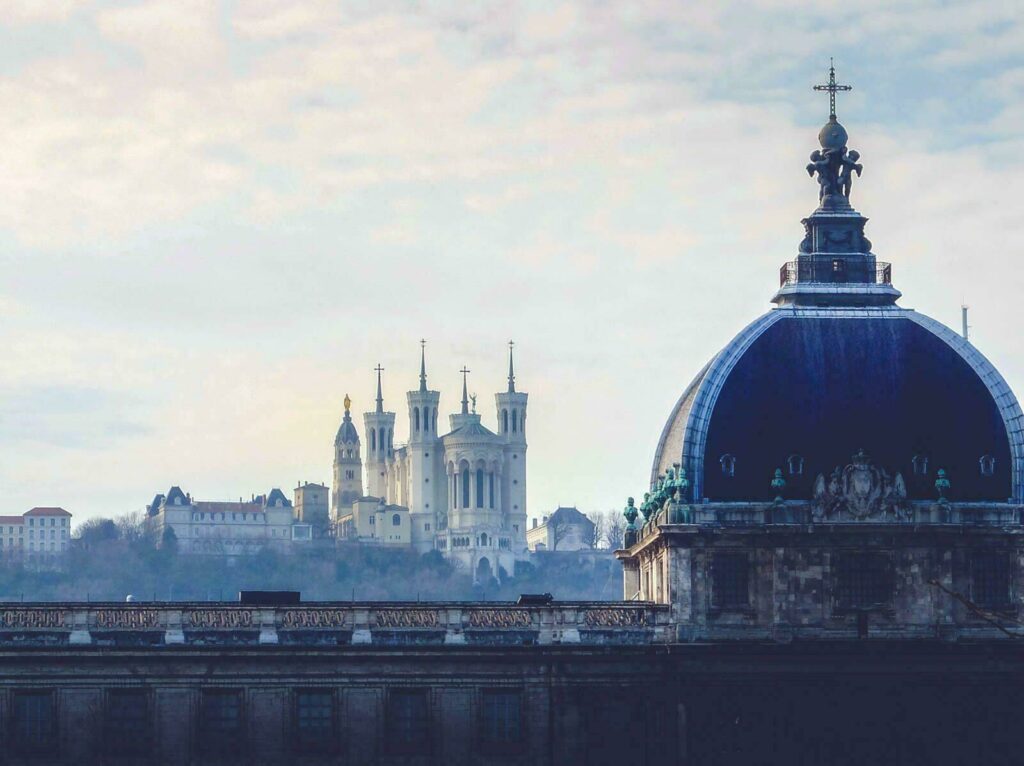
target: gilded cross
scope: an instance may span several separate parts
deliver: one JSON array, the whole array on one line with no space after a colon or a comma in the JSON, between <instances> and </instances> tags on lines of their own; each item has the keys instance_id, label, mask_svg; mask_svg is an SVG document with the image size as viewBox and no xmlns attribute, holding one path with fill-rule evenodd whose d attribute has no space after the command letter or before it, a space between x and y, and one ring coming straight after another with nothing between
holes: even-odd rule
<instances>
[{"instance_id":1,"label":"gilded cross","mask_svg":"<svg viewBox=\"0 0 1024 766\"><path fill-rule=\"evenodd\" d=\"M834 63L832 58L830 58L829 80L828 84L812 86L815 91L828 92L830 100L830 121L836 121L836 93L841 91L844 92L852 90L852 86L836 84Z\"/></svg>"}]
</instances>

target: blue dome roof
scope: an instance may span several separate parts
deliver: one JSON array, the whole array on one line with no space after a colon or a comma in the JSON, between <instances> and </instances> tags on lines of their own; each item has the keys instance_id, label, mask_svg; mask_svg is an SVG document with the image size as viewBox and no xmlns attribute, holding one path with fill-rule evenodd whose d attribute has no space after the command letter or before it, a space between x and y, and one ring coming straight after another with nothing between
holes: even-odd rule
<instances>
[{"instance_id":1,"label":"blue dome roof","mask_svg":"<svg viewBox=\"0 0 1024 766\"><path fill-rule=\"evenodd\" d=\"M913 311L897 308L785 308L772 310L748 326L707 365L681 396L663 431L654 460L652 480L676 463L686 466L696 501L764 501L773 497L770 482L776 468L787 469L788 497L810 497L815 478L849 462L852 455L863 448L877 465L904 476L910 499L934 499L935 472L944 467L952 483L951 499L962 501L1024 502L1024 415L1004 379L974 347L946 326ZM802 473L789 474L789 457L801 457ZM981 458L994 458L994 472L981 471Z\"/></svg>"}]
</instances>

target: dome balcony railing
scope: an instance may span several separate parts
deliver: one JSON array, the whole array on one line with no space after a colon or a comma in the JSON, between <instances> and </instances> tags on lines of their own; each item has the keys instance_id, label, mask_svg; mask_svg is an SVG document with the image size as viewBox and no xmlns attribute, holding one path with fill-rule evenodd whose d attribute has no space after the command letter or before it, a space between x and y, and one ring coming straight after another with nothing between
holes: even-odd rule
<instances>
[{"instance_id":1,"label":"dome balcony railing","mask_svg":"<svg viewBox=\"0 0 1024 766\"><path fill-rule=\"evenodd\" d=\"M859 255L854 256L835 256L829 257L813 256L801 257L796 260L784 263L780 269L780 287L802 283L830 284L828 283L892 285L891 264Z\"/></svg>"}]
</instances>

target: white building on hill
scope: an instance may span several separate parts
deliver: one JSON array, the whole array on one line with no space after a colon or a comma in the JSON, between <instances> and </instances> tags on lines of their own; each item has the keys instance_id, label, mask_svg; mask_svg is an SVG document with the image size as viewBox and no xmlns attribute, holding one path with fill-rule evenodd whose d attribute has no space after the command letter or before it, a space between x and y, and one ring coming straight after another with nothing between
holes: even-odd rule
<instances>
[{"instance_id":1,"label":"white building on hill","mask_svg":"<svg viewBox=\"0 0 1024 766\"><path fill-rule=\"evenodd\" d=\"M350 416L347 396L345 416L335 442L335 483L332 512L340 537L382 543L392 536L398 542L397 530L379 529L377 516L384 518L384 526L408 524L408 545L420 553L436 549L464 565L479 578L513 574L516 561L526 560L526 415L528 394L517 391L510 343L508 389L495 395L496 431L485 426L468 394L468 369L463 369L463 387L460 411L449 416L449 431L439 432L440 392L428 389L424 354L421 349L420 387L407 393L408 443L394 446L395 413L385 411L381 389L381 369L378 365L376 410L364 414L366 441L362 444ZM360 446L365 446L366 494L362 494ZM381 502L388 510L380 515Z\"/></svg>"}]
</instances>

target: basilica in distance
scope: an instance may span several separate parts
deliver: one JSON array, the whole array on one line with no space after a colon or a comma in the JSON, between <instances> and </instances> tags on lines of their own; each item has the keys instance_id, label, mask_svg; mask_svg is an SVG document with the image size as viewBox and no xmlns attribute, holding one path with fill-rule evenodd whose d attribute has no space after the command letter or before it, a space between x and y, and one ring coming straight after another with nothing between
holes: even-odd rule
<instances>
[{"instance_id":1,"label":"basilica in distance","mask_svg":"<svg viewBox=\"0 0 1024 766\"><path fill-rule=\"evenodd\" d=\"M302 602L297 594L243 593L237 602L7 604L0 614L0 718L6 763L320 764L715 765L1019 765L1024 759L1024 525L1024 415L1002 376L968 340L928 317L898 306L891 267L876 258L850 194L864 168L836 114L834 70L825 86L832 108L806 170L818 183L817 207L803 221L803 240L780 270L773 308L740 331L685 387L657 443L649 486L626 506L622 602L566 602L546 594L525 594L516 602ZM404 448L392 445L394 416L378 406L364 417L373 521L360 522L364 489L355 477L362 444L347 410L336 444L339 518L356 537L401 525L417 550L464 549L475 565L507 567L521 550L525 523L525 395L516 391L510 362L508 391L497 395L498 434L484 428L465 396L447 435L438 435L438 393L428 390L423 360L419 388L407 394L412 438Z\"/></svg>"},{"instance_id":2,"label":"basilica in distance","mask_svg":"<svg viewBox=\"0 0 1024 766\"><path fill-rule=\"evenodd\" d=\"M515 562L527 560L526 461L526 422L528 394L516 390L512 343L509 347L507 390L495 395L497 433L487 428L476 410L476 397L468 395L467 368L463 368L461 411L450 415L448 433L438 431L440 393L427 387L425 342L421 342L419 387L407 393L409 442L396 446L394 442L395 412L385 412L378 364L376 408L363 416L366 438L364 444L351 417L350 400L346 396L344 417L335 438L331 519L337 539L409 547L420 553L439 550L448 558L459 562L481 582L493 576L503 579L515 573ZM364 448L367 485L363 488Z\"/></svg>"}]
</instances>

